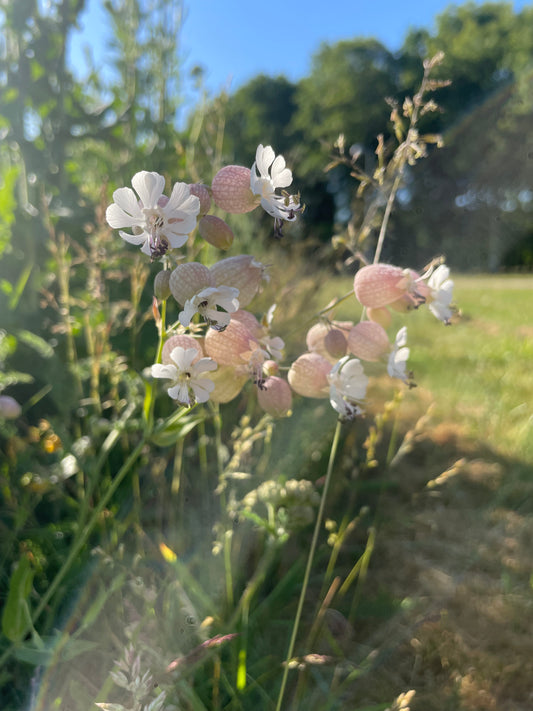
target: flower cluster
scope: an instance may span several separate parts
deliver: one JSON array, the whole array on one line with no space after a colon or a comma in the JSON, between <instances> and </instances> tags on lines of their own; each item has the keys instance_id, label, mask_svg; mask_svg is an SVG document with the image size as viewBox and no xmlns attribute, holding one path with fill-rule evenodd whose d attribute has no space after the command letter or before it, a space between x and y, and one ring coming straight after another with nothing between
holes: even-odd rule
<instances>
[{"instance_id":1,"label":"flower cluster","mask_svg":"<svg viewBox=\"0 0 533 711\"><path fill-rule=\"evenodd\" d=\"M293 221L302 208L298 197L281 192L292 183L292 174L281 155L276 157L272 147L259 145L252 168L232 165L222 168L215 176L211 185L175 183L168 198L164 193L166 179L157 173L142 171L132 176L132 188L120 188L113 193L113 202L106 210L107 223L126 241L139 246L153 261L164 257L165 269L156 276L153 289L157 299L164 301L172 297L180 307L177 323L169 329L159 324L164 343L160 361L151 367L151 377L165 379L168 395L182 405L190 406L210 400L223 403L235 398L249 379L256 385L259 404L273 416L285 416L291 412L292 397L289 385L279 374L279 362L283 356L284 341L270 331L273 309L261 322L246 308L257 294L266 275L264 266L247 254L220 260L209 268L200 262L181 262L172 268L172 251L193 240L196 227L200 237L219 249L227 249L233 244L233 232L223 219L209 213L212 204L231 213L245 213L261 205L275 220L275 230L278 235L280 221ZM156 307L156 320L160 317Z\"/></svg>"},{"instance_id":2,"label":"flower cluster","mask_svg":"<svg viewBox=\"0 0 533 711\"><path fill-rule=\"evenodd\" d=\"M400 327L392 344L386 330L392 323L391 311L405 312L425 304L438 319L448 325L452 316L451 306L453 283L449 277L449 269L445 265L431 266L422 276L413 270L378 263L362 267L356 274L354 280L354 293L367 316L358 323L323 320L311 327L306 338L308 351L300 356L290 367L288 379L293 390L303 396L314 398L329 398L332 406L343 420L350 420L363 413L363 406L369 380L363 369L361 361L369 363L382 362L389 376L400 380L410 387L414 387L413 374L406 369L410 351L407 345L407 326Z\"/></svg>"},{"instance_id":3,"label":"flower cluster","mask_svg":"<svg viewBox=\"0 0 533 711\"><path fill-rule=\"evenodd\" d=\"M275 219L275 230L279 234L281 221L294 221L302 209L299 196L285 193L293 178L282 156L276 156L271 146L258 145L252 169L235 165L224 166L215 176L210 187L200 184L175 183L168 198L164 195L165 179L156 173L141 171L132 178L132 188L118 188L106 213L108 223L124 240L137 245L153 260L164 257L165 269L157 275L153 289L158 300L173 298L179 307L178 321L169 329L159 327L164 342L160 361L151 367L152 377L165 379L168 395L185 406L212 401L225 404L237 396L248 381L255 384L259 405L275 418L291 414L292 393L311 398L328 398L342 420L350 420L363 413L368 381L362 363L382 363L388 375L413 387L412 373L408 369L407 327L400 328L392 344L386 330L392 323L392 312L406 312L425 304L438 319L449 325L453 285L446 265L432 266L423 274L389 264L374 264L361 267L354 277L354 295L363 309L363 319L357 323L323 319L309 329L306 340L307 350L289 366L287 380L279 375L284 345L282 338L271 333L274 307L260 322L248 308L266 278L265 267L248 254L225 258L208 267L198 262L181 262L172 267L171 250L184 246L197 226L199 235L216 248L229 249L234 235L223 219L209 214L212 203L231 214L246 213L260 206Z\"/></svg>"}]
</instances>

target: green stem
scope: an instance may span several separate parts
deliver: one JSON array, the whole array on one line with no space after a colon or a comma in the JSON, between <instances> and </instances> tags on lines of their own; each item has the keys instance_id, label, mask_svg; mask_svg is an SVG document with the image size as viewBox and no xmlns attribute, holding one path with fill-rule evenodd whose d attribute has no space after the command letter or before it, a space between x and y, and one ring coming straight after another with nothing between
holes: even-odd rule
<instances>
[{"instance_id":1,"label":"green stem","mask_svg":"<svg viewBox=\"0 0 533 711\"><path fill-rule=\"evenodd\" d=\"M213 403L213 420L215 432L215 443L217 459L217 466L220 494L221 516L221 521L228 521L226 505L225 484L223 480L224 470L224 466L222 450L222 420L220 414L219 403ZM231 529L223 532L223 548L225 575L226 599L228 608L232 608L234 603L233 588L233 582L231 562Z\"/></svg>"},{"instance_id":2,"label":"green stem","mask_svg":"<svg viewBox=\"0 0 533 711\"><path fill-rule=\"evenodd\" d=\"M276 711L281 711L287 680L290 660L292 659L296 639L312 566L322 522L327 495L332 475L334 463L340 437L341 425L340 419L338 420L333 438L325 481L310 548L301 591L285 663L281 686L276 707Z\"/></svg>"}]
</instances>

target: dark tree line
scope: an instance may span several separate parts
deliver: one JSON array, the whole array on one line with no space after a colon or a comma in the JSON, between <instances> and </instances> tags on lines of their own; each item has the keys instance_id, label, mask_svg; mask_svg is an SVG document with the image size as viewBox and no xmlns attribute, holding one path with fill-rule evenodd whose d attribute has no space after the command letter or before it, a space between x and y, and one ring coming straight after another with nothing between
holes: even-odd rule
<instances>
[{"instance_id":1,"label":"dark tree line","mask_svg":"<svg viewBox=\"0 0 533 711\"><path fill-rule=\"evenodd\" d=\"M238 162L248 162L258 141L268 141L285 154L295 168L304 201L308 203L307 220L303 236L327 240L348 218L353 185L344 170L324 174L337 136L344 134L346 145L361 151L361 166L371 172L375 160L376 136L391 138L390 108L384 99L389 97L400 102L415 92L421 75L423 59L442 51L446 54L437 75L452 82L435 93L442 111L425 115L419 130L443 133L445 148L435 149L407 175L391 227L387 259L402 261L422 261L444 251L453 267L474 270L493 270L507 266L529 266L533 265L532 183L533 175L531 122L533 62L533 7L515 14L509 3L468 4L451 7L437 19L436 31L414 30L408 34L400 51L394 54L376 40L358 38L321 47L315 56L310 75L294 85L282 77L259 76L228 97L225 152Z\"/></svg>"}]
</instances>

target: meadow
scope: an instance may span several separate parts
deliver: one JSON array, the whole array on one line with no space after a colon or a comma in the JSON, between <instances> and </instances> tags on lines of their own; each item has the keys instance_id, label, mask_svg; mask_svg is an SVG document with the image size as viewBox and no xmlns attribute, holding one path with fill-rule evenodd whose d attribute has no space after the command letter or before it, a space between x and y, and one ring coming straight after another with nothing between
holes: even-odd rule
<instances>
[{"instance_id":1,"label":"meadow","mask_svg":"<svg viewBox=\"0 0 533 711\"><path fill-rule=\"evenodd\" d=\"M303 617L302 631L289 674L289 708L368 709L403 708L391 703L402 692L417 691L408 703L415 709L527 709L530 703L531 648L532 494L532 331L524 317L533 311L533 286L528 275L456 276L457 313L447 328L421 309L407 316L416 389L402 388L401 402L390 401L390 391L378 378L369 394L366 420L344 426ZM26 604L35 608L47 566L60 568L78 539L72 517L76 506L69 480L47 484L7 482L4 468L4 491L21 497L4 555L15 545L31 554L33 573L17 583L18 603L7 600L17 620L4 616L4 675L4 708L21 709L31 679L33 709L90 709L97 700L107 709L157 706L158 690L165 689L174 709L274 708L280 663L289 636L311 531L309 521L288 536L277 536L257 514L237 518L217 536L211 525L219 519L221 488L211 462L217 436L209 417L200 435L207 461L196 455L197 433L178 442L185 466L170 476L164 452L156 449L100 509L98 518L31 635L16 636L27 619ZM252 472L251 482L306 477L320 488L335 420L326 402L298 399L292 417L272 425L246 409L220 406L225 421L237 423L222 435L244 471ZM289 289L299 323L312 318L318 304L350 288L351 278L300 277L274 272L264 297ZM241 486L251 481L235 472L225 491L227 511L236 507ZM337 318L354 318L354 301L340 304ZM290 347L293 314L287 309L287 342ZM15 434L3 447L22 446ZM231 529L231 552L223 543ZM123 679L113 663L121 658ZM65 516L64 526L50 510ZM221 552L212 555L213 539ZM258 462L250 468L252 451Z\"/></svg>"}]
</instances>

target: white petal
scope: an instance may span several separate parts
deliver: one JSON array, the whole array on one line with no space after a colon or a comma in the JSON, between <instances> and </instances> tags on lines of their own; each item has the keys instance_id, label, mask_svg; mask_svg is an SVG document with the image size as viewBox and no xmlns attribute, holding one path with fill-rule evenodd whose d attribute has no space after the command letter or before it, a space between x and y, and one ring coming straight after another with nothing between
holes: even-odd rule
<instances>
[{"instance_id":1,"label":"white petal","mask_svg":"<svg viewBox=\"0 0 533 711\"><path fill-rule=\"evenodd\" d=\"M180 322L184 327L188 327L193 317L197 313L197 309L193 301L188 299L184 305L184 309L179 313L178 318Z\"/></svg>"},{"instance_id":2,"label":"white petal","mask_svg":"<svg viewBox=\"0 0 533 711\"><path fill-rule=\"evenodd\" d=\"M119 233L120 237L129 243L136 245L148 244L149 238L148 234L144 232L139 235L133 235L120 230Z\"/></svg>"},{"instance_id":3,"label":"white petal","mask_svg":"<svg viewBox=\"0 0 533 711\"><path fill-rule=\"evenodd\" d=\"M138 201L133 191L129 188L120 188L113 193L114 203L108 206L106 213L106 218L111 227L116 228L136 225L144 223L144 217L138 203Z\"/></svg>"},{"instance_id":4,"label":"white petal","mask_svg":"<svg viewBox=\"0 0 533 711\"><path fill-rule=\"evenodd\" d=\"M202 372L206 372L216 370L218 366L216 362L212 359L208 357L205 357L200 359L192 365L194 375Z\"/></svg>"},{"instance_id":5,"label":"white petal","mask_svg":"<svg viewBox=\"0 0 533 711\"><path fill-rule=\"evenodd\" d=\"M181 372L188 371L190 370L192 362L198 354L198 350L195 348L184 348L180 346L176 346L170 353L170 357L176 364Z\"/></svg>"},{"instance_id":6,"label":"white petal","mask_svg":"<svg viewBox=\"0 0 533 711\"><path fill-rule=\"evenodd\" d=\"M405 346L407 342L407 327L405 326L403 327L398 330L395 340L395 347L398 348Z\"/></svg>"},{"instance_id":7,"label":"white petal","mask_svg":"<svg viewBox=\"0 0 533 711\"><path fill-rule=\"evenodd\" d=\"M132 181L133 186L139 196L144 208L156 208L159 197L164 193L165 181L164 177L155 172L141 171L133 176Z\"/></svg>"},{"instance_id":8,"label":"white petal","mask_svg":"<svg viewBox=\"0 0 533 711\"><path fill-rule=\"evenodd\" d=\"M182 247L186 243L188 239L188 234L169 234L168 231L165 231L165 236L170 246L170 248L174 249Z\"/></svg>"},{"instance_id":9,"label":"white petal","mask_svg":"<svg viewBox=\"0 0 533 711\"><path fill-rule=\"evenodd\" d=\"M262 177L267 178L269 177L269 169L275 158L275 154L271 146L264 147L261 143L256 150L256 163L260 173Z\"/></svg>"},{"instance_id":10,"label":"white petal","mask_svg":"<svg viewBox=\"0 0 533 711\"><path fill-rule=\"evenodd\" d=\"M153 377L160 378L166 378L174 380L178 377L178 370L174 365L170 364L154 364L151 368L151 373Z\"/></svg>"},{"instance_id":11,"label":"white petal","mask_svg":"<svg viewBox=\"0 0 533 711\"><path fill-rule=\"evenodd\" d=\"M189 186L185 183L182 182L174 184L170 198L164 209L164 213L170 218L172 212L182 211L197 215L199 212L200 206L200 202L198 197L190 194Z\"/></svg>"},{"instance_id":12,"label":"white petal","mask_svg":"<svg viewBox=\"0 0 533 711\"><path fill-rule=\"evenodd\" d=\"M272 165L271 172L272 181L275 188L278 187L282 188L287 187L292 183L292 173L286 166L284 157L280 155L277 156Z\"/></svg>"},{"instance_id":13,"label":"white petal","mask_svg":"<svg viewBox=\"0 0 533 711\"><path fill-rule=\"evenodd\" d=\"M439 289L445 280L446 281L448 279L450 272L449 268L443 264L438 267L428 279L428 286L433 289Z\"/></svg>"},{"instance_id":14,"label":"white petal","mask_svg":"<svg viewBox=\"0 0 533 711\"><path fill-rule=\"evenodd\" d=\"M146 255L151 257L152 255L149 239L147 239L141 248L141 252L142 252Z\"/></svg>"},{"instance_id":15,"label":"white petal","mask_svg":"<svg viewBox=\"0 0 533 711\"><path fill-rule=\"evenodd\" d=\"M210 379L202 378L191 382L191 387L194 393L196 401L199 403L203 403L209 400L209 394L215 389L215 384Z\"/></svg>"},{"instance_id":16,"label":"white petal","mask_svg":"<svg viewBox=\"0 0 533 711\"><path fill-rule=\"evenodd\" d=\"M168 389L168 393L171 398L176 400L183 404L190 405L190 399L188 387L185 383L180 383Z\"/></svg>"},{"instance_id":17,"label":"white petal","mask_svg":"<svg viewBox=\"0 0 533 711\"><path fill-rule=\"evenodd\" d=\"M449 322L453 314L450 308L445 304L436 301L429 304L429 308L430 310L436 318L444 322Z\"/></svg>"}]
</instances>

